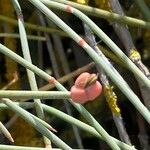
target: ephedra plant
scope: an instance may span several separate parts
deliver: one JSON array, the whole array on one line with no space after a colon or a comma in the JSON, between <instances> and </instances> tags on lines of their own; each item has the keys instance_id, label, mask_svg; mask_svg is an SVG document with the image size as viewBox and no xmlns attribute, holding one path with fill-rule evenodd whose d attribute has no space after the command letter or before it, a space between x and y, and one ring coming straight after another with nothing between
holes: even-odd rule
<instances>
[{"instance_id":1,"label":"ephedra plant","mask_svg":"<svg viewBox=\"0 0 150 150\"><path fill-rule=\"evenodd\" d=\"M12 0L8 0L2 9L3 15L0 16L1 21L5 22L4 30L1 36L4 40L0 44L0 52L5 55L0 56L5 60L6 77L2 77L8 80L8 84L2 87L0 93L1 102L0 107L2 116L9 114L9 119L3 119L0 123L1 133L11 141L8 145L6 141L1 139L0 149L23 149L29 150L60 149L68 150L75 149L112 149L117 150L124 149L128 150L133 149L149 149L148 136L150 120L150 97L149 93L150 85L150 76L149 69L142 63L142 57L136 48L132 35L137 35L137 30L134 34L130 32L128 26L138 27L138 31L147 30L147 34L150 27L150 23L142 20L125 16L122 6L118 0L100 1L96 0L91 3L91 1L79 0L73 2L65 0L30 0L24 1ZM14 134L23 123L17 123L20 118L26 121L29 127L24 127L24 130L19 129L22 137L25 132L29 133L22 139L25 141L29 138L28 143L20 142ZM100 18L106 19L108 25L106 29L113 30L114 37L109 37L101 28L103 23L107 23ZM136 137L132 138L128 130L134 130L134 124L138 124L139 132L139 139ZM149 21L147 13L150 13L148 6L143 2L144 6L139 8L144 17ZM26 18L30 18L31 21L36 21L36 24L26 23ZM133 80L137 92L130 87L132 85L130 79ZM124 78L126 72L131 72L127 81ZM130 116L134 116L134 120L125 122ZM122 107L124 111L124 105L127 105L126 112L122 114ZM13 18L3 16L10 12ZM80 68L74 72L76 62ZM23 51L15 51L17 45ZM128 107L132 107L134 110L128 113ZM36 136L37 141L44 144L36 144L34 140ZM88 142L83 141L88 137L91 137ZM131 4L128 4L128 9L131 10ZM93 6L103 8L104 10L92 7ZM87 66L81 67L83 62ZM48 65L52 69L45 69ZM67 122L65 126L61 120ZM37 129L39 135L33 130ZM99 143L92 146L95 141ZM146 7L146 12L141 8ZM93 22L98 18L98 23ZM35 134L30 139L30 134ZM140 0L136 3L140 6ZM36 34L32 35L32 29ZM115 44L116 38L119 44ZM68 125L72 125L72 131ZM137 8L135 2L133 7ZM20 65L18 69L17 65L14 62ZM111 117L111 124L108 122ZM12 129L16 124L17 128ZM14 33L16 29L19 33ZM26 72L21 66L25 67ZM104 99L107 102L105 106ZM114 133L110 131L115 129ZM6 124L4 120L8 120ZM56 118L59 118L56 122Z\"/></svg>"}]
</instances>

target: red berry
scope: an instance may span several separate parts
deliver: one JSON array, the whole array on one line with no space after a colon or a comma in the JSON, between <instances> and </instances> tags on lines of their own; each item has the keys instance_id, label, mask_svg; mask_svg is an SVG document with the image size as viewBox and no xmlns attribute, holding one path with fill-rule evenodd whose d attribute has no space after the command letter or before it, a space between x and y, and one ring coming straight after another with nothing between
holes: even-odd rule
<instances>
[{"instance_id":1,"label":"red berry","mask_svg":"<svg viewBox=\"0 0 150 150\"><path fill-rule=\"evenodd\" d=\"M76 87L77 86L73 86L71 89L71 97L74 102L82 104L86 102L87 100L88 102L88 100L85 89L81 89Z\"/></svg>"},{"instance_id":2,"label":"red berry","mask_svg":"<svg viewBox=\"0 0 150 150\"><path fill-rule=\"evenodd\" d=\"M94 77L97 75L95 74L90 74L86 72L84 73L83 73L76 79L75 84L71 89L71 97L74 102L82 104L86 103L86 102L94 100L96 97L100 95L102 91L102 87L99 81L95 81L95 82L86 87L87 83L88 81L89 83L89 79L93 79L90 77Z\"/></svg>"},{"instance_id":3,"label":"red berry","mask_svg":"<svg viewBox=\"0 0 150 150\"><path fill-rule=\"evenodd\" d=\"M82 88L82 90L85 86L87 82L89 77L90 77L90 74L88 72L84 72L86 73L83 73L77 78L75 82L75 86L78 88Z\"/></svg>"},{"instance_id":4,"label":"red berry","mask_svg":"<svg viewBox=\"0 0 150 150\"><path fill-rule=\"evenodd\" d=\"M85 89L88 100L91 101L93 100L100 95L102 91L102 87L99 81L96 81L96 82Z\"/></svg>"}]
</instances>

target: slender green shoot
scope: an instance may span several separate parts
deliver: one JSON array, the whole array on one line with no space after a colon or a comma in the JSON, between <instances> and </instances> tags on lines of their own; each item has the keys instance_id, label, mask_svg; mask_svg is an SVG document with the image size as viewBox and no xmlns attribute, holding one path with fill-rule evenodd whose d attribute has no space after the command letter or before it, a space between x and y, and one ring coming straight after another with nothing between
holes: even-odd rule
<instances>
[{"instance_id":1,"label":"slender green shoot","mask_svg":"<svg viewBox=\"0 0 150 150\"><path fill-rule=\"evenodd\" d=\"M8 106L9 110L10 109L16 113L31 125L36 129L42 134L52 141L54 143L60 148L64 149L65 150L72 150L69 146L60 139L48 129L42 124L40 124L42 123L38 121L40 120L34 118L28 113L23 109L22 108L18 106L10 100L5 98L4 97L1 101Z\"/></svg>"},{"instance_id":2,"label":"slender green shoot","mask_svg":"<svg viewBox=\"0 0 150 150\"><path fill-rule=\"evenodd\" d=\"M50 19L55 23L62 29L76 42L84 49L95 62L100 68L104 68L103 69L107 74L114 82L119 88L128 98L136 108L142 115L147 121L150 125L150 113L148 109L142 104L140 100L136 95L129 87L127 84L122 78L118 77L119 74L115 72L112 68L112 66L108 65L105 60L98 56L96 52L77 34L67 25L56 15L50 10L42 3L40 1L28 0L33 4L41 11ZM144 78L144 84L146 81L146 85L150 86L150 82L142 72L132 63L132 67L133 65L135 69L136 67L139 73L140 72ZM76 12L79 12L81 16L79 17L84 18L83 21L87 24L89 25L90 24L86 21L91 21L89 18L79 11L77 9ZM55 2L53 2L54 5L57 9L58 7L56 6L63 6L63 7L68 9L68 7L65 5L60 4ZM65 90L65 88L61 86L57 81L56 84L56 88L57 86L60 90L61 89ZM107 39L109 40L103 31L101 36L106 36L104 37L105 41ZM124 56L126 60L126 62L131 62L128 58L127 56ZM69 13L70 12L73 12L74 8L71 8L69 6ZM118 52L122 54L123 53L121 50ZM97 26L97 30L101 31ZM115 43L111 42L112 45L115 45L113 44ZM96 26L95 24L94 24L93 22L94 26ZM90 26L91 28L91 23ZM51 2L50 0L49 2ZM56 5L57 4L59 5ZM71 9L71 11L70 10Z\"/></svg>"},{"instance_id":3,"label":"slender green shoot","mask_svg":"<svg viewBox=\"0 0 150 150\"><path fill-rule=\"evenodd\" d=\"M103 18L109 21L109 22L114 21L115 21L122 24L126 24L134 27L149 28L150 28L150 23L148 22L146 22L142 20L126 16L122 16L118 14L104 10L96 8L95 8L88 6L77 3L72 2L67 0L53 0L53 1L66 4L70 6L72 6L80 10L86 14L91 16L95 16L98 17ZM49 1L51 0L47 1L49 0L40 0L40 1L49 6Z\"/></svg>"}]
</instances>

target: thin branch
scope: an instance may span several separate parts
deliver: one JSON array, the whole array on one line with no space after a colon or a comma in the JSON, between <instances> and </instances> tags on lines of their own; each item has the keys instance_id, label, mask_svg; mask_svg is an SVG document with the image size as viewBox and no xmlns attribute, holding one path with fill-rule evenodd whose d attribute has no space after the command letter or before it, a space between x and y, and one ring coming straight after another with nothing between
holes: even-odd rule
<instances>
[{"instance_id":1,"label":"thin branch","mask_svg":"<svg viewBox=\"0 0 150 150\"><path fill-rule=\"evenodd\" d=\"M128 134L127 134L125 126L124 126L120 110L117 104L117 97L115 93L111 87L108 79L106 75L102 69L101 70L97 67L99 69L97 69L99 73L100 78L104 88L103 87L105 98L106 96L106 101L107 101L111 110L114 121L118 131L120 137L122 141L130 145L131 145L131 144ZM93 34L91 30L88 26L89 25L84 24L84 28L87 41L88 41L89 45L91 45L97 54L101 57L105 57L105 59L107 59L101 51L97 46L97 45L94 34ZM112 67L112 65L108 60L108 62Z\"/></svg>"},{"instance_id":2,"label":"thin branch","mask_svg":"<svg viewBox=\"0 0 150 150\"><path fill-rule=\"evenodd\" d=\"M132 38L127 26L122 26L116 23L113 23L112 25L119 38L124 46L127 53L130 58L139 68L149 79L150 77L150 73L148 69L142 62L141 57L139 53L136 49L133 42ZM136 77L137 80L139 85L142 96L143 99L145 104L150 111L150 96L149 91L150 93L150 88L146 87L142 81L138 78ZM110 3L113 11L122 15L124 15L123 9L122 8L118 0L110 0ZM142 140L141 141L141 137L140 140L139 138L141 144L142 143L144 142L145 144L142 144L143 149L149 146L147 145L146 145L148 142L146 138ZM143 134L147 137L146 132L141 133ZM144 1L142 2L141 0L141 3L144 3ZM139 3L139 2L140 1L136 2ZM142 131L141 129L140 132ZM142 5L141 6L142 8ZM139 124L139 121L138 122Z\"/></svg>"},{"instance_id":3,"label":"thin branch","mask_svg":"<svg viewBox=\"0 0 150 150\"><path fill-rule=\"evenodd\" d=\"M39 98L44 99L67 99L71 98L70 96L70 92L62 91L28 91L22 90L24 91L14 90L0 90L0 98L5 98L20 99L35 99Z\"/></svg>"},{"instance_id":4,"label":"thin branch","mask_svg":"<svg viewBox=\"0 0 150 150\"><path fill-rule=\"evenodd\" d=\"M31 113L29 113L14 103L10 100L5 98L6 99L3 99L0 101L7 105L9 109L10 109L16 113L26 121L30 124L37 130L42 134L52 141L54 143L60 148L68 150L72 150L72 148L71 148L65 143L54 134L42 124L41 125L41 121L40 123L39 120L34 118L29 114Z\"/></svg>"},{"instance_id":5,"label":"thin branch","mask_svg":"<svg viewBox=\"0 0 150 150\"><path fill-rule=\"evenodd\" d=\"M69 123L74 125L87 132L96 137L102 139L100 140L104 140L100 134L99 136L99 133L91 126L69 115L68 115L61 111L53 107L45 105L46 104L42 104L42 106L45 112L50 113L48 114L52 114L57 117ZM112 137L121 148L127 150L136 150L136 148L132 146L132 147L120 141L115 138ZM15 104L20 106L21 107L25 109L29 109L34 107L33 102L14 102ZM0 106L1 109L8 109L8 106L4 104L1 103Z\"/></svg>"},{"instance_id":6,"label":"thin branch","mask_svg":"<svg viewBox=\"0 0 150 150\"><path fill-rule=\"evenodd\" d=\"M86 14L89 15L98 17L103 18L109 21L110 22L112 21L113 22L115 21L119 23L124 24L130 25L134 27L149 28L150 28L150 23L148 22L143 21L143 20L132 18L133 17L122 16L118 14L114 13L104 10L83 5L76 3L66 0L53 0L53 1L69 5L70 6L72 6L80 10ZM46 5L50 7L51 7L50 3L48 2L51 0L39 0L42 2Z\"/></svg>"},{"instance_id":7,"label":"thin branch","mask_svg":"<svg viewBox=\"0 0 150 150\"><path fill-rule=\"evenodd\" d=\"M32 60L31 57L28 43L27 38L27 37L24 25L24 20L21 8L18 2L18 0L12 0L15 10L17 14L18 20L18 24L20 37L22 49L23 55L26 60L32 64ZM26 69L27 73L30 86L31 90L36 91L38 91L38 88L34 72L30 71L31 70ZM45 117L44 118L44 113L42 107L41 108L41 103L40 99L34 99L35 107L37 114L39 118L44 119ZM46 147L53 148L51 147L51 143L50 141L47 137L43 136L44 142Z\"/></svg>"},{"instance_id":8,"label":"thin branch","mask_svg":"<svg viewBox=\"0 0 150 150\"><path fill-rule=\"evenodd\" d=\"M69 36L62 31L57 29L47 28L42 26L29 23L24 23L25 27L28 29L38 31L50 33L54 33L59 35L62 36L67 37ZM16 25L17 27L18 23L17 20L11 18L1 15L0 16L0 20L4 22L6 22L10 24Z\"/></svg>"},{"instance_id":9,"label":"thin branch","mask_svg":"<svg viewBox=\"0 0 150 150\"><path fill-rule=\"evenodd\" d=\"M5 53L6 54L10 57L14 59L18 62L19 62L25 66L29 69L31 69L31 70L36 72L39 75L48 81L53 78L51 78L51 77L39 69L37 68L33 65L26 61L20 57L17 56L19 55L16 55L13 53L8 49L0 44L0 48L1 52ZM95 127L97 131L101 134L100 129L101 127L91 115L80 105L79 105L72 103L76 108L88 121L91 125ZM62 90L67 90L64 87L57 82L55 83L57 87L58 88ZM89 48L93 53L93 49L92 49L86 45L84 45L84 48ZM93 57L95 57L98 61L99 59L99 57L96 57L98 56L94 53ZM79 38L76 38L78 37L75 34L74 33L77 43ZM106 71L110 71L112 73L110 66L109 69ZM143 112L146 109L142 109ZM14 58L18 57L18 59L16 59ZM105 69L107 65L106 63L105 67ZM102 63L103 61L100 60ZM59 18L55 19L58 20L58 19ZM14 55L11 55L12 53ZM124 85L125 84L121 85L124 86ZM149 114L148 111L147 114ZM63 22L62 24L64 25ZM70 35L72 32L69 34ZM98 64L100 64L99 62ZM111 138L110 140L112 140ZM68 29L68 26L67 27ZM114 75L115 77L115 74Z\"/></svg>"},{"instance_id":10,"label":"thin branch","mask_svg":"<svg viewBox=\"0 0 150 150\"><path fill-rule=\"evenodd\" d=\"M4 125L3 125L1 121L0 122L0 132L2 132L5 136L5 138L6 136L8 140L9 138L9 141L14 142L14 141L11 135Z\"/></svg>"},{"instance_id":11,"label":"thin branch","mask_svg":"<svg viewBox=\"0 0 150 150\"><path fill-rule=\"evenodd\" d=\"M57 81L61 83L62 84L63 84L69 80L70 79L74 78L82 73L87 71L94 67L95 66L94 62L92 62L88 64L70 73L62 77L57 79ZM39 90L44 91L49 90L54 88L56 86L53 84L48 84L44 85L44 86L39 88Z\"/></svg>"},{"instance_id":12,"label":"thin branch","mask_svg":"<svg viewBox=\"0 0 150 150\"><path fill-rule=\"evenodd\" d=\"M53 67L54 74L57 80L60 76L59 69L59 65L58 65L55 52L52 46L52 43L48 34L49 33L44 33L45 36L47 40L46 41L48 51L50 59L52 64L52 69ZM83 146L81 140L82 142L78 129L74 126L73 125L73 129L77 143L80 149L81 147L83 150ZM57 36L56 35L52 35L52 37L55 43L55 45L59 45L59 47L58 46L55 46L56 48L60 48L61 49L59 51L61 51L62 51L61 48L62 49L62 46L61 46L60 41L59 41ZM69 115L72 115L72 112L70 107L69 106L68 102L64 100L64 104ZM62 54L61 56L62 52L61 52L61 54L59 53L57 54L61 57L59 57L62 62L60 62L64 65L65 62L65 66L66 64L65 68L66 67L65 70L69 67L68 66L66 62L66 59L63 60L61 59L65 57ZM43 14L39 14L40 20L42 25L45 26L46 26L46 23L44 19ZM57 43L56 41L57 39ZM66 73L68 73L67 71Z\"/></svg>"},{"instance_id":13,"label":"thin branch","mask_svg":"<svg viewBox=\"0 0 150 150\"><path fill-rule=\"evenodd\" d=\"M136 95L129 87L125 81L121 77L121 76L118 78L119 73L117 73L115 72L113 67L106 63L106 60L105 60L98 56L94 50L77 34L56 15L50 10L42 3L40 1L28 0L33 4L40 10L50 19L54 22L61 28L66 32L67 32L69 36L81 46L97 64L100 68L104 68L103 69L107 74L119 88L128 98L132 103L138 110L147 121L149 124L150 122L150 113L148 109L142 104L140 100ZM103 31L99 29L99 27L94 24L89 18L78 10L71 7L69 7L69 12L74 14L81 18L83 22L87 24L97 33L99 33L98 35L104 40L106 44L113 48L114 52L119 56L127 63L129 68L144 82L146 86L150 87L150 80L147 79L147 78L135 65L117 46ZM68 6L60 4L55 2L49 1L50 4L54 4L55 8L68 11ZM57 87L62 90L62 89L65 90L58 82L55 83L56 87Z\"/></svg>"},{"instance_id":14,"label":"thin branch","mask_svg":"<svg viewBox=\"0 0 150 150\"><path fill-rule=\"evenodd\" d=\"M93 32L97 34L97 35L107 46L111 48L111 49L123 62L127 64L128 68L129 69L133 72L135 76L136 76L141 80L142 80L145 85L150 88L150 81L129 58L128 58L116 44L102 31L91 19L80 11L70 6L68 11L68 6L60 3L54 2L50 0L50 1L47 2L49 5L50 6L53 8L63 11L73 14L83 21L85 23L91 28ZM53 19L50 15L50 11L46 6L42 5L44 7L39 7L39 3L42 4L39 2L37 3L35 4L40 10L44 10L45 15L54 22L61 28L65 31L81 46L81 44L78 42L80 41L79 38L81 38L74 33L76 32L71 32L71 28L65 24L62 20L58 19L56 15L54 20L54 13L53 15L51 11L51 15L53 16ZM86 44L82 45L84 48L85 49L87 49L85 45ZM44 0L46 1L48 0ZM91 54L90 56L92 56Z\"/></svg>"},{"instance_id":15,"label":"thin branch","mask_svg":"<svg viewBox=\"0 0 150 150\"><path fill-rule=\"evenodd\" d=\"M13 77L13 79L6 85L2 88L0 89L2 90L6 90L7 89L12 85L18 81L18 77L17 72L14 72Z\"/></svg>"},{"instance_id":16,"label":"thin branch","mask_svg":"<svg viewBox=\"0 0 150 150\"><path fill-rule=\"evenodd\" d=\"M19 34L15 33L0 33L0 38L6 37L13 38L20 38ZM27 35L27 39L32 40L45 41L46 41L46 38L41 36L31 35Z\"/></svg>"}]
</instances>

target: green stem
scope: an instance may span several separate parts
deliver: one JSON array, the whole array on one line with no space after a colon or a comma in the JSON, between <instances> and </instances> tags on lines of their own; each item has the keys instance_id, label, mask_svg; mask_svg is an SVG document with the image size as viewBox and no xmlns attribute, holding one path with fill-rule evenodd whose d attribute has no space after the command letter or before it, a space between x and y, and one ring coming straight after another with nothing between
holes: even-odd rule
<instances>
[{"instance_id":1,"label":"green stem","mask_svg":"<svg viewBox=\"0 0 150 150\"><path fill-rule=\"evenodd\" d=\"M73 14L79 18L91 28L102 40L103 41L107 44L107 46L111 48L111 49L123 62L127 64L128 67L135 75L136 76L143 81L143 83L150 88L150 81L139 69L122 51L121 50L104 32L88 17L80 11L72 7L71 7L69 12ZM61 4L56 2L45 0L52 8L55 8L63 11L67 11L67 5ZM68 33L70 32L67 32L71 29L65 29L66 24L62 25L59 25L58 22L63 22L59 20L55 20L49 16L51 15L47 13L49 12L43 7L42 10L44 10L45 15L47 15L48 18L52 20L65 31ZM70 36L74 36L73 38L77 41L78 38L79 40L79 37L75 36L76 35L72 33Z\"/></svg>"},{"instance_id":2,"label":"green stem","mask_svg":"<svg viewBox=\"0 0 150 150\"><path fill-rule=\"evenodd\" d=\"M42 70L37 67L21 57L6 47L4 45L0 44L0 52L9 57L15 61L22 65L26 68L27 68L35 73L42 78L49 82L52 78L51 76L46 73Z\"/></svg>"},{"instance_id":3,"label":"green stem","mask_svg":"<svg viewBox=\"0 0 150 150\"><path fill-rule=\"evenodd\" d=\"M56 79L60 78L60 74L59 70L60 66L59 67L58 60L56 58L56 53L60 59L60 64L61 62L63 71L68 71L64 73L66 74L70 73L68 72L69 66L68 67L67 62L64 55L63 51L63 47L59 38L59 36L52 34L52 38L54 43L55 52L52 46L52 43L50 38L48 34L48 33L44 32L46 33L44 33L47 40L46 39L47 48L50 58L52 65L53 71L56 78ZM75 137L76 140L78 145L78 148L83 149L83 145L82 142L78 129L74 126L73 125L73 130ZM69 115L72 115L72 112L69 104L68 101L64 100L64 104L67 112ZM39 13L39 17L42 25L45 26L46 26L46 21L45 23L44 17L42 13ZM72 84L70 85L73 85L73 81Z\"/></svg>"},{"instance_id":4,"label":"green stem","mask_svg":"<svg viewBox=\"0 0 150 150\"><path fill-rule=\"evenodd\" d=\"M149 28L150 28L150 23L148 22L146 22L142 20L126 16L122 16L118 14L104 10L83 5L76 3L66 0L53 0L53 1L66 4L70 6L72 6L80 10L86 14L92 16L94 16L106 19L107 20L110 22L113 21L111 22L115 21L122 24L126 24L134 27ZM48 6L49 6L49 1L47 0L39 0L42 2Z\"/></svg>"},{"instance_id":5,"label":"green stem","mask_svg":"<svg viewBox=\"0 0 150 150\"><path fill-rule=\"evenodd\" d=\"M31 35L27 35L27 39L32 40L45 41L46 41L46 38L42 36ZM19 34L13 33L0 33L0 37L1 37L4 38L2 37L16 38L20 38Z\"/></svg>"},{"instance_id":6,"label":"green stem","mask_svg":"<svg viewBox=\"0 0 150 150\"><path fill-rule=\"evenodd\" d=\"M99 139L104 140L100 134L99 136L99 134L94 128L87 124L69 115L68 115L61 111L53 107L45 105L46 104L42 104L42 106L45 112L52 114L57 117L65 121L78 127L86 132L87 132L98 138L101 138ZM127 144L124 143L120 141L115 138L112 137L121 148L127 150L135 150L135 149L132 145L132 147ZM22 103L15 102L15 104L20 106L21 107L25 109L29 109L33 107L33 102L20 102ZM0 105L0 109L6 109L8 108L5 104L1 103Z\"/></svg>"},{"instance_id":7,"label":"green stem","mask_svg":"<svg viewBox=\"0 0 150 150\"><path fill-rule=\"evenodd\" d=\"M22 59L22 58L16 55L12 52L8 49L5 47L1 45L0 46L1 53L2 52L6 54L10 57L17 61L18 62L19 62L25 66L29 69L36 71L37 74L42 76L42 77L48 81L48 80L52 78L50 76L43 72L39 69L34 66L28 62ZM80 105L79 104L75 104L72 102L73 105L77 108L80 113L84 115L84 117L88 120L90 124L94 126L101 135L101 128L98 127L101 127L91 115ZM57 88L61 89L62 90L66 90L63 86L58 83L56 83ZM97 55L94 54L94 56L98 57L97 56ZM17 59L16 60L16 56L19 58ZM110 69L109 67L108 71ZM76 40L78 40L77 38ZM93 49L92 50L93 52ZM107 64L106 65L107 67Z\"/></svg>"},{"instance_id":8,"label":"green stem","mask_svg":"<svg viewBox=\"0 0 150 150\"><path fill-rule=\"evenodd\" d=\"M20 33L21 44L23 55L26 60L32 64L32 60L31 57L28 43L27 38L27 37L24 25L24 21L22 11L20 6L18 2L18 0L12 0L15 10L17 14L18 19L19 35ZM31 90L34 91L38 91L38 88L34 72L33 72L30 70L26 69L27 73L30 86ZM39 118L44 119L45 117L44 118L44 113L42 108L40 99L34 99L35 107L37 114ZM46 146L51 148L51 144L50 140L43 136L45 145Z\"/></svg>"},{"instance_id":9,"label":"green stem","mask_svg":"<svg viewBox=\"0 0 150 150\"><path fill-rule=\"evenodd\" d=\"M114 82L119 88L126 96L147 121L150 125L150 113L148 109L142 104L140 100L134 92L133 92L122 78L118 77L119 74L111 67L113 66L108 65L104 59L98 56L96 52L77 34L67 25L56 15L50 10L42 3L40 1L30 0L29 1L33 4L41 11L50 19L55 23L62 29L76 42L84 49L95 62L100 68L104 68L103 69L107 74ZM94 31L99 31L100 33L100 35L105 42L111 46L113 46L113 48L116 52L119 52L120 55L123 55L123 60L125 60L125 62L131 62L131 61L114 43L114 42L109 39L105 33L101 30L85 15L79 11L73 8L70 8L71 10L71 12L78 12L79 15L80 13L80 18L87 24L91 27L92 24L95 28ZM148 80L144 74L132 63L129 64L138 72L144 79L144 83L150 87L150 80ZM66 5L60 4L55 2L49 1L49 2L53 4L54 7L58 8L59 6L60 10L62 8L64 9L69 8ZM62 90L66 90L62 85L57 82L56 86ZM116 51L114 48L117 48L118 51ZM76 109L80 110L80 108L78 108ZM108 138L107 141L109 141ZM88 23L90 22L91 24ZM87 118L86 114L85 115ZM88 118L89 119L90 115Z\"/></svg>"},{"instance_id":10,"label":"green stem","mask_svg":"<svg viewBox=\"0 0 150 150\"><path fill-rule=\"evenodd\" d=\"M72 150L69 146L60 139L48 129L36 119L34 118L28 113L23 109L15 104L15 103L10 100L5 98L4 100L4 97L1 101L8 106L8 108L15 112L16 113L26 121L29 123L42 134L52 141L54 143L60 148L64 149L65 150Z\"/></svg>"},{"instance_id":11,"label":"green stem","mask_svg":"<svg viewBox=\"0 0 150 150\"><path fill-rule=\"evenodd\" d=\"M0 45L0 52L1 52L6 55L10 57L14 60L22 65L27 68L34 72L38 75L44 79L49 82L52 78L52 77L37 67L27 61L10 50L1 44ZM101 136L101 132L105 131L104 132L105 134L102 133L103 137L105 137L105 139L109 142L113 142L113 141L110 137L109 135L95 119L91 115L82 105L77 104L73 103L70 99L70 101L75 108L87 119L92 126L94 126ZM63 91L67 91L60 83L56 82L55 84L57 88ZM109 139L111 140L108 140Z\"/></svg>"},{"instance_id":12,"label":"green stem","mask_svg":"<svg viewBox=\"0 0 150 150\"><path fill-rule=\"evenodd\" d=\"M62 112L50 106L44 105L46 104L42 104L42 106L45 112L46 111L48 113L52 114L65 121L78 127L85 131L90 133L95 136L101 139L102 140L104 140L104 138L100 135L99 134L92 126L89 126L89 125L82 122ZM120 147L123 149L128 150L135 150L135 149L132 145L132 147L127 144L124 143L112 137L111 137L118 145Z\"/></svg>"},{"instance_id":13,"label":"green stem","mask_svg":"<svg viewBox=\"0 0 150 150\"><path fill-rule=\"evenodd\" d=\"M37 98L46 99L69 99L70 97L70 92L56 91L23 91L7 90L0 90L0 98L5 98L20 99L33 99Z\"/></svg>"},{"instance_id":14,"label":"green stem","mask_svg":"<svg viewBox=\"0 0 150 150\"><path fill-rule=\"evenodd\" d=\"M24 24L27 29L38 31L42 32L53 33L57 34L61 36L68 37L68 35L64 33L64 32L57 29L44 27L42 26L29 23L26 23ZM14 19L1 15L0 14L0 19L2 22L6 22L10 24L16 25L17 27L18 23L15 19Z\"/></svg>"},{"instance_id":15,"label":"green stem","mask_svg":"<svg viewBox=\"0 0 150 150\"><path fill-rule=\"evenodd\" d=\"M10 50L4 46L0 44L0 51L4 54L10 57L14 60L21 64L27 68L33 71L37 74L44 79L48 81L51 79L51 76L50 76L38 68L31 64L27 61L22 58L16 54L14 53ZM100 130L102 129L100 128L99 130L99 126L101 127L100 124L97 123L97 122L84 107L78 104L76 104L71 101L70 101L75 108L89 121L89 123L93 125L97 130L97 131L101 134ZM57 82L56 84L57 88L62 90L66 90L62 85ZM94 57L96 56L97 58L97 54L95 55L94 53ZM86 114L90 115L90 117L86 115ZM108 71L110 69L109 67ZM93 48L92 51L93 53ZM84 110L84 114L83 112ZM99 60L99 57L98 58ZM107 67L107 64L106 65Z\"/></svg>"},{"instance_id":16,"label":"green stem","mask_svg":"<svg viewBox=\"0 0 150 150\"><path fill-rule=\"evenodd\" d=\"M65 74L67 75L60 77L62 78L60 78L56 80L62 84L68 81L69 80L74 78L80 75L81 73L86 72L93 68L95 66L94 62L92 62L88 64L80 68L79 68L76 70L68 74ZM40 91L46 91L51 89L55 87L55 85L53 84L47 84L39 88Z\"/></svg>"},{"instance_id":17,"label":"green stem","mask_svg":"<svg viewBox=\"0 0 150 150\"><path fill-rule=\"evenodd\" d=\"M120 139L124 142L130 145L132 145L130 141L129 137L126 131L126 129L123 123L122 117L121 116L121 112L119 115L112 111L111 107L110 107L114 121L119 134ZM111 62L107 59L98 47L95 39L95 35L92 32L88 25L84 24L84 28L87 41L92 48L93 46L93 48L97 54L101 57L104 57L110 66L113 66ZM107 87L105 86L111 86L107 77L103 70L98 67L99 76L103 85L103 86ZM110 103L111 96L114 97L112 96L116 95L113 90L110 96L109 94L109 98L106 94L105 96L105 91L104 94L107 102ZM117 98L115 100L114 98L114 102L116 100L117 102Z\"/></svg>"}]
</instances>

